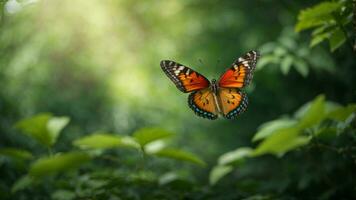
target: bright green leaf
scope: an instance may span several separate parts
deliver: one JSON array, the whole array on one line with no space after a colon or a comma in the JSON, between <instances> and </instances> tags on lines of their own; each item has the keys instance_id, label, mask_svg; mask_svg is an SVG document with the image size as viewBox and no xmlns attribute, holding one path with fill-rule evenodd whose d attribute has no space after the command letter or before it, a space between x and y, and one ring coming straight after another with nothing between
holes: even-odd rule
<instances>
[{"instance_id":1,"label":"bright green leaf","mask_svg":"<svg viewBox=\"0 0 356 200\"><path fill-rule=\"evenodd\" d=\"M298 16L298 22L296 25L295 29L298 33L299 32L306 29L325 24L329 23L333 20L332 13L333 12L341 8L342 4L338 2L322 2L310 8L305 9L300 12Z\"/></svg>"},{"instance_id":2,"label":"bright green leaf","mask_svg":"<svg viewBox=\"0 0 356 200\"><path fill-rule=\"evenodd\" d=\"M132 138L127 136L126 137L122 137L117 135L102 133L96 133L91 135L80 138L74 141L73 144L78 147L85 149L104 149L120 147L124 147L139 148L139 144Z\"/></svg>"},{"instance_id":3,"label":"bright green leaf","mask_svg":"<svg viewBox=\"0 0 356 200\"><path fill-rule=\"evenodd\" d=\"M251 155L252 149L248 147L242 147L232 151L228 152L220 156L218 161L219 165L226 165L231 164L236 162L240 162Z\"/></svg>"},{"instance_id":4,"label":"bright green leaf","mask_svg":"<svg viewBox=\"0 0 356 200\"><path fill-rule=\"evenodd\" d=\"M71 153L66 153L60 154L50 157L42 158L36 161L31 167L29 173L34 176L39 177L45 176L77 168L82 165L88 162L91 158L88 154L81 152L69 152Z\"/></svg>"},{"instance_id":5,"label":"bright green leaf","mask_svg":"<svg viewBox=\"0 0 356 200\"><path fill-rule=\"evenodd\" d=\"M325 117L325 96L323 95L319 95L312 101L309 107L305 112L304 116L301 119L299 123L299 127L303 129L305 128L309 128L321 122Z\"/></svg>"},{"instance_id":6,"label":"bright green leaf","mask_svg":"<svg viewBox=\"0 0 356 200\"><path fill-rule=\"evenodd\" d=\"M233 171L233 167L231 166L217 165L219 166L215 166L211 171L209 177L209 181L210 185L215 185L218 181L229 173Z\"/></svg>"},{"instance_id":7,"label":"bright green leaf","mask_svg":"<svg viewBox=\"0 0 356 200\"><path fill-rule=\"evenodd\" d=\"M15 127L19 129L25 134L30 136L35 139L40 143L48 147L52 146L56 141L62 129L68 124L69 120L69 118L65 117L52 117L52 115L48 113L42 113L26 119L22 120L15 124Z\"/></svg>"},{"instance_id":8,"label":"bright green leaf","mask_svg":"<svg viewBox=\"0 0 356 200\"><path fill-rule=\"evenodd\" d=\"M346 37L342 30L339 28L337 28L331 35L329 39L330 49L332 52L339 48L341 45L345 43L346 39Z\"/></svg>"},{"instance_id":9,"label":"bright green leaf","mask_svg":"<svg viewBox=\"0 0 356 200\"><path fill-rule=\"evenodd\" d=\"M3 148L1 149L0 150L0 155L2 155L17 159L24 159L22 160L32 159L33 157L33 155L28 151L20 149L14 148Z\"/></svg>"},{"instance_id":10,"label":"bright green leaf","mask_svg":"<svg viewBox=\"0 0 356 200\"><path fill-rule=\"evenodd\" d=\"M164 149L154 153L153 155L157 155L157 156L170 158L182 161L185 161L202 166L205 166L206 164L204 161L197 156L189 152L184 151L177 149L173 149L169 148L171 149Z\"/></svg>"},{"instance_id":11,"label":"bright green leaf","mask_svg":"<svg viewBox=\"0 0 356 200\"><path fill-rule=\"evenodd\" d=\"M297 121L292 119L282 118L283 119L279 119L271 121L265 123L260 126L258 131L254 136L252 140L253 141L255 141L260 140L269 136L273 134L278 130L291 127L297 124Z\"/></svg>"},{"instance_id":12,"label":"bright green leaf","mask_svg":"<svg viewBox=\"0 0 356 200\"><path fill-rule=\"evenodd\" d=\"M29 118L22 120L17 123L16 123L15 127L19 129L25 134L30 136L35 139L40 143L46 146L51 146L51 138L48 132L47 127L47 123L52 116L53 115L46 113L42 113L44 114L39 114Z\"/></svg>"},{"instance_id":13,"label":"bright green leaf","mask_svg":"<svg viewBox=\"0 0 356 200\"><path fill-rule=\"evenodd\" d=\"M337 108L334 110L328 113L327 112L326 118L333 119L339 121L344 121L352 114L356 112L356 104L351 104L345 107L341 107Z\"/></svg>"},{"instance_id":14,"label":"bright green leaf","mask_svg":"<svg viewBox=\"0 0 356 200\"><path fill-rule=\"evenodd\" d=\"M295 127L291 127L293 128L288 128L280 130L276 133L267 138L262 142L261 142L252 154L252 156L259 156L261 155L270 153L275 155L280 156L284 154L289 151L304 145L308 144L311 138L306 136L300 136L300 130Z\"/></svg>"},{"instance_id":15,"label":"bright green leaf","mask_svg":"<svg viewBox=\"0 0 356 200\"><path fill-rule=\"evenodd\" d=\"M331 34L330 32L326 32L318 34L312 36L312 39L310 43L310 47L313 47L325 40L329 38L330 38Z\"/></svg>"},{"instance_id":16,"label":"bright green leaf","mask_svg":"<svg viewBox=\"0 0 356 200\"><path fill-rule=\"evenodd\" d=\"M167 146L167 143L163 140L157 140L153 142L151 142L148 144L144 146L144 151L148 154L153 154L163 149Z\"/></svg>"},{"instance_id":17,"label":"bright green leaf","mask_svg":"<svg viewBox=\"0 0 356 200\"><path fill-rule=\"evenodd\" d=\"M47 123L47 129L50 136L51 141L51 145L53 145L56 141L60 133L65 126L69 123L70 119L71 118L65 117L51 117Z\"/></svg>"},{"instance_id":18,"label":"bright green leaf","mask_svg":"<svg viewBox=\"0 0 356 200\"><path fill-rule=\"evenodd\" d=\"M172 133L160 128L142 128L134 133L133 136L140 145L143 146L153 141L165 138L170 137L173 135Z\"/></svg>"},{"instance_id":19,"label":"bright green leaf","mask_svg":"<svg viewBox=\"0 0 356 200\"><path fill-rule=\"evenodd\" d=\"M287 55L287 56L284 57L281 62L281 70L284 75L288 74L289 71L294 59L292 56Z\"/></svg>"}]
</instances>

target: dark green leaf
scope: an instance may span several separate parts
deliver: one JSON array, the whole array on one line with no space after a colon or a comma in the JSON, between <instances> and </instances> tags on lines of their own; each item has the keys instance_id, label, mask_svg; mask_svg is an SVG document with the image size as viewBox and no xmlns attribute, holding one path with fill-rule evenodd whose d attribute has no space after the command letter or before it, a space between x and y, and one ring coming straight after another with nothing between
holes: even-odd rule
<instances>
[{"instance_id":1,"label":"dark green leaf","mask_svg":"<svg viewBox=\"0 0 356 200\"><path fill-rule=\"evenodd\" d=\"M65 153L56 155L52 157L42 158L38 160L31 166L29 174L35 176L40 177L49 175L77 168L82 165L89 161L91 159L89 155L85 153L79 152L71 152L69 153Z\"/></svg>"},{"instance_id":2,"label":"dark green leaf","mask_svg":"<svg viewBox=\"0 0 356 200\"><path fill-rule=\"evenodd\" d=\"M69 118L67 117L52 117L52 115L48 113L42 113L26 119L22 120L17 123L16 123L15 127L21 130L25 134L30 136L35 139L40 143L48 147L52 146L56 141L61 131L69 122Z\"/></svg>"},{"instance_id":3,"label":"dark green leaf","mask_svg":"<svg viewBox=\"0 0 356 200\"><path fill-rule=\"evenodd\" d=\"M331 35L329 39L330 49L332 52L339 48L341 45L345 43L346 39L346 37L342 30L339 28L337 28Z\"/></svg>"},{"instance_id":4,"label":"dark green leaf","mask_svg":"<svg viewBox=\"0 0 356 200\"><path fill-rule=\"evenodd\" d=\"M157 156L170 158L182 161L185 161L202 166L205 166L206 164L204 161L197 156L189 152L184 151L177 149L164 149L152 154Z\"/></svg>"},{"instance_id":5,"label":"dark green leaf","mask_svg":"<svg viewBox=\"0 0 356 200\"><path fill-rule=\"evenodd\" d=\"M19 159L31 159L33 158L32 154L28 151L20 149L14 148L4 148L0 149L0 155L8 156L12 158Z\"/></svg>"},{"instance_id":6,"label":"dark green leaf","mask_svg":"<svg viewBox=\"0 0 356 200\"><path fill-rule=\"evenodd\" d=\"M14 193L18 192L18 191L26 189L32 186L33 186L34 182L34 178L28 175L26 175L22 177L16 181L13 185L11 189L11 192Z\"/></svg>"},{"instance_id":7,"label":"dark green leaf","mask_svg":"<svg viewBox=\"0 0 356 200\"><path fill-rule=\"evenodd\" d=\"M52 142L51 138L47 129L47 123L52 116L53 115L46 113L42 113L44 114L40 114L33 116L33 117L22 120L17 123L16 123L15 127L19 129L25 134L30 136L35 139L40 143L46 146L51 146Z\"/></svg>"}]
</instances>

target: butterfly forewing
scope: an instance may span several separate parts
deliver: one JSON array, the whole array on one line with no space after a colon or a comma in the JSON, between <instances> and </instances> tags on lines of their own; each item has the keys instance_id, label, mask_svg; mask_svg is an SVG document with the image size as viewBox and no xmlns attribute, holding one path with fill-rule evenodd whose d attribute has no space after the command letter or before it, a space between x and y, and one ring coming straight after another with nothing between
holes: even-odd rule
<instances>
[{"instance_id":1,"label":"butterfly forewing","mask_svg":"<svg viewBox=\"0 0 356 200\"><path fill-rule=\"evenodd\" d=\"M167 60L163 60L160 64L162 69L166 74L174 83L179 90L186 93L206 88L208 88L210 84L209 80L208 80L202 75L191 69L190 68L176 62Z\"/></svg>"},{"instance_id":2,"label":"butterfly forewing","mask_svg":"<svg viewBox=\"0 0 356 200\"><path fill-rule=\"evenodd\" d=\"M218 109L216 106L215 100L214 99L214 95L210 88L206 88L201 90L192 92L189 96L188 99L188 103L190 108L199 116L210 119L215 119L218 117L217 112L218 114Z\"/></svg>"},{"instance_id":3,"label":"butterfly forewing","mask_svg":"<svg viewBox=\"0 0 356 200\"><path fill-rule=\"evenodd\" d=\"M220 88L219 91L220 104L223 114L224 117L228 119L233 119L235 118L246 110L248 103L247 95L238 89L236 88Z\"/></svg>"},{"instance_id":4,"label":"butterfly forewing","mask_svg":"<svg viewBox=\"0 0 356 200\"><path fill-rule=\"evenodd\" d=\"M220 77L219 82L219 87L236 88L242 88L248 85L252 79L254 70L255 70L256 65L257 61L260 56L260 54L256 51L250 51L243 56L237 59L227 71Z\"/></svg>"}]
</instances>

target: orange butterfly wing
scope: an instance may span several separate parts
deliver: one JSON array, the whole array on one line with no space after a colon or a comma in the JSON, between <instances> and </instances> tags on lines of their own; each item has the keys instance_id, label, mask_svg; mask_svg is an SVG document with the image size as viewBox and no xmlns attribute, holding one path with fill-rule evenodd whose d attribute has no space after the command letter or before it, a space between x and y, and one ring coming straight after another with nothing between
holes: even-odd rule
<instances>
[{"instance_id":1,"label":"orange butterfly wing","mask_svg":"<svg viewBox=\"0 0 356 200\"><path fill-rule=\"evenodd\" d=\"M238 89L236 88L220 88L219 91L220 104L221 106L222 112L225 118L230 119L235 119L239 115L245 111L247 109L248 101L247 95Z\"/></svg>"},{"instance_id":2,"label":"orange butterfly wing","mask_svg":"<svg viewBox=\"0 0 356 200\"><path fill-rule=\"evenodd\" d=\"M218 117L217 112L218 114L218 110L216 106L213 94L209 87L208 88L197 91L195 91L189 95L188 100L189 107L199 116L210 119L215 119Z\"/></svg>"},{"instance_id":3,"label":"orange butterfly wing","mask_svg":"<svg viewBox=\"0 0 356 200\"><path fill-rule=\"evenodd\" d=\"M243 56L237 59L232 65L220 78L218 83L220 87L235 88L242 88L248 85L252 79L253 75L253 72L255 69L257 61L260 56L260 54L256 51L250 51Z\"/></svg>"},{"instance_id":4,"label":"orange butterfly wing","mask_svg":"<svg viewBox=\"0 0 356 200\"><path fill-rule=\"evenodd\" d=\"M163 60L160 64L162 69L166 74L173 82L179 90L186 93L209 87L210 86L210 82L202 75L191 69L190 68L176 62L167 60Z\"/></svg>"}]
</instances>

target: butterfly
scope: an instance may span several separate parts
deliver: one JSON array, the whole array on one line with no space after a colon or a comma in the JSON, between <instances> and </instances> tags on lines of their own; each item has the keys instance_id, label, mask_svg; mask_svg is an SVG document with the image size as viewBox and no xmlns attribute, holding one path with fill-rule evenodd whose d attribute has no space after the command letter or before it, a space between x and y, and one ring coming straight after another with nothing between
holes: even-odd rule
<instances>
[{"instance_id":1,"label":"butterfly","mask_svg":"<svg viewBox=\"0 0 356 200\"><path fill-rule=\"evenodd\" d=\"M232 66L223 73L218 80L212 79L211 82L205 77L192 69L176 62L168 60L162 60L160 63L161 68L165 73L173 82L179 90L185 93L189 93L188 102L189 106L198 116L213 120L218 118L219 114L228 119L234 119L247 109L248 101L247 95L241 89L247 86L252 80L257 61L259 59L260 55L258 51L250 51L233 62Z\"/></svg>"}]
</instances>

